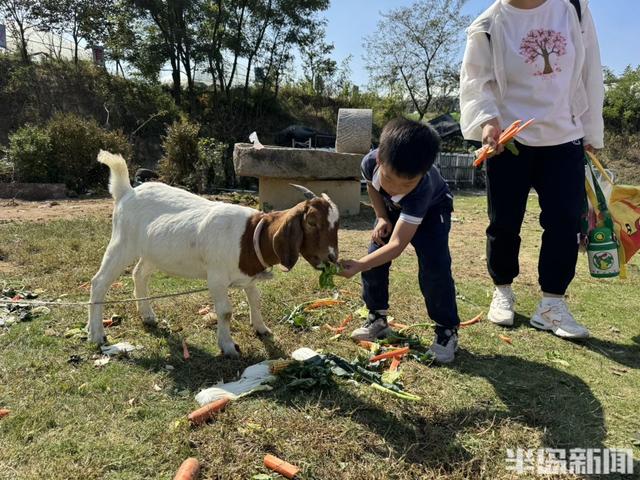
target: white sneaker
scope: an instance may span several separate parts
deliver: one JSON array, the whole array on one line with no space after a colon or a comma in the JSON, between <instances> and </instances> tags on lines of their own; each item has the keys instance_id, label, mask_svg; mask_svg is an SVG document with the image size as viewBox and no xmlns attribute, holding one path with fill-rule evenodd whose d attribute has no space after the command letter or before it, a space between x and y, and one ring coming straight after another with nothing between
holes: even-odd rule
<instances>
[{"instance_id":1,"label":"white sneaker","mask_svg":"<svg viewBox=\"0 0 640 480\"><path fill-rule=\"evenodd\" d=\"M514 323L514 317L515 313L514 308L515 300L515 296L510 285L505 286L497 286L494 291L493 297L488 314L488 319L493 323L504 326L512 326Z\"/></svg>"},{"instance_id":2,"label":"white sneaker","mask_svg":"<svg viewBox=\"0 0 640 480\"><path fill-rule=\"evenodd\" d=\"M564 299L560 298L543 298L533 316L530 320L530 324L534 327L543 330L550 330L556 335L563 338L570 338L574 339L581 338L586 338L590 335L588 329L577 322L569 311Z\"/></svg>"}]
</instances>

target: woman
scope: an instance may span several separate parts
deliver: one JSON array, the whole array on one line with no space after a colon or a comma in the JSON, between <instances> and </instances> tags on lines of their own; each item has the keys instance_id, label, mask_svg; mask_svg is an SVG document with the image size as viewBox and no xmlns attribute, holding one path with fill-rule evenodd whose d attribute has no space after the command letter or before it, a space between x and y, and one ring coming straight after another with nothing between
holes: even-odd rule
<instances>
[{"instance_id":1,"label":"woman","mask_svg":"<svg viewBox=\"0 0 640 480\"><path fill-rule=\"evenodd\" d=\"M515 297L510 285L519 272L518 256L521 239L519 235L531 186L537 191L541 210L540 223L544 230L538 265L542 299L530 322L535 327L566 338L586 338L589 334L588 329L576 322L564 300L565 291L574 277L579 244L580 222L584 197L584 149L603 148L603 128L602 109L604 90L598 43L593 22L586 0L498 0L469 26L460 82L461 124L465 138L495 146L502 130L516 120L535 118L535 122L516 137L517 155L497 145L497 155L487 161L487 185L489 220L487 231L487 263L495 288L488 319L499 325L513 325Z\"/></svg>"}]
</instances>

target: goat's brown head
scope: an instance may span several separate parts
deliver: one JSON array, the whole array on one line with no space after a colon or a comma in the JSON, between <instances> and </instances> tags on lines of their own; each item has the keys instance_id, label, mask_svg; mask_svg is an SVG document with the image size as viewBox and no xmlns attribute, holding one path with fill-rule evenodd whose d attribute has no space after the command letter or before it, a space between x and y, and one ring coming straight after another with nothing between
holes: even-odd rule
<instances>
[{"instance_id":1,"label":"goat's brown head","mask_svg":"<svg viewBox=\"0 0 640 480\"><path fill-rule=\"evenodd\" d=\"M280 227L273 238L273 246L282 266L287 270L292 269L301 254L315 269L321 269L323 264L336 262L339 254L338 245L339 211L328 195L324 194L317 196L312 192L304 187L297 185L291 185L302 192L307 200L296 205L285 213Z\"/></svg>"}]
</instances>

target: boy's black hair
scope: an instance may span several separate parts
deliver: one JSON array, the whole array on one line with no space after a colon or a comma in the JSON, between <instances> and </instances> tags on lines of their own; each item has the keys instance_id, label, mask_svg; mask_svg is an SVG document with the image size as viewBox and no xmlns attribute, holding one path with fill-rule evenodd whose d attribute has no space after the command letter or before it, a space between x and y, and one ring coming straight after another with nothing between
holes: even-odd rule
<instances>
[{"instance_id":1,"label":"boy's black hair","mask_svg":"<svg viewBox=\"0 0 640 480\"><path fill-rule=\"evenodd\" d=\"M378 159L381 164L388 165L397 175L407 178L412 178L426 173L434 163L440 148L440 136L430 125L400 117L386 124L382 131L378 153Z\"/></svg>"}]
</instances>

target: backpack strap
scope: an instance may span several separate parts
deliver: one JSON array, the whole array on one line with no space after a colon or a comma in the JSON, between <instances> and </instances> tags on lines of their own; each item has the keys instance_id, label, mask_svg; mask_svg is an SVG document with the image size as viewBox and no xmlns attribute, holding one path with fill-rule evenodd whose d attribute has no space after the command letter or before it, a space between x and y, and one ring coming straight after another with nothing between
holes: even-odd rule
<instances>
[{"instance_id":1,"label":"backpack strap","mask_svg":"<svg viewBox=\"0 0 640 480\"><path fill-rule=\"evenodd\" d=\"M579 22L581 23L582 17L582 12L581 7L580 0L570 0L570 2L573 6L576 11L576 13L578 17ZM491 42L491 38L490 33L486 32L487 39Z\"/></svg>"}]
</instances>

